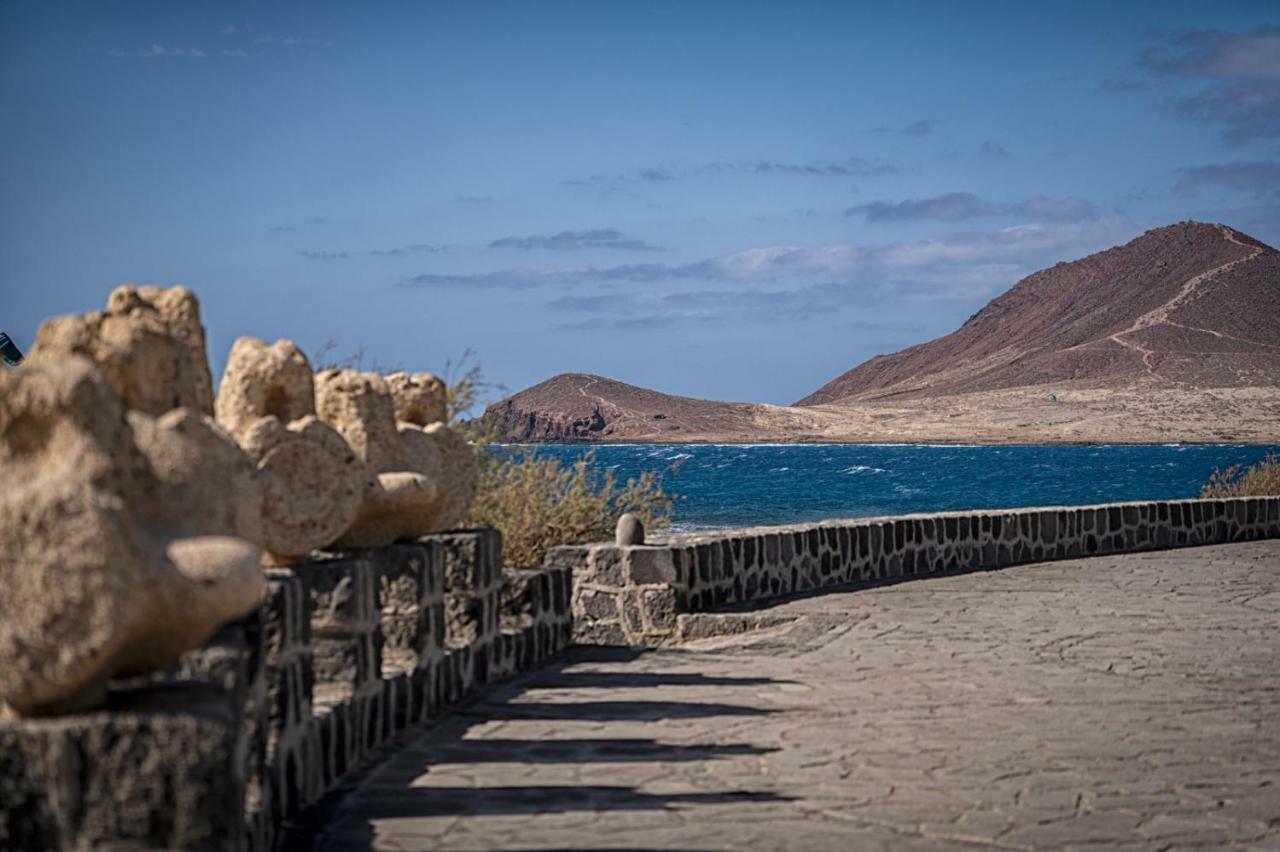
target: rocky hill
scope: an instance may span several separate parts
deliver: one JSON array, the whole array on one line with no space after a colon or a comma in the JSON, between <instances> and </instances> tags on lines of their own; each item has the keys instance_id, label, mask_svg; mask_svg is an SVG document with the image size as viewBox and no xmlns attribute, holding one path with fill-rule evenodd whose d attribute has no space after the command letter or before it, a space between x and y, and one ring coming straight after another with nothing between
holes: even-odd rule
<instances>
[{"instance_id":1,"label":"rocky hill","mask_svg":"<svg viewBox=\"0 0 1280 852\"><path fill-rule=\"evenodd\" d=\"M1152 230L1122 246L1034 273L988 304L954 333L894 354L876 357L848 371L797 403L801 406L890 398L924 398L1038 385L1103 388L1152 384L1188 388L1217 388L1280 385L1280 252L1226 226L1189 222Z\"/></svg>"},{"instance_id":2,"label":"rocky hill","mask_svg":"<svg viewBox=\"0 0 1280 852\"><path fill-rule=\"evenodd\" d=\"M665 394L591 374L567 373L556 376L488 407L484 418L497 421L499 431L509 440L519 442L663 441L676 442L695 440L757 440L761 430L773 431L773 422L790 410L777 406L709 401ZM798 411L793 419L802 420L806 416Z\"/></svg>"},{"instance_id":3,"label":"rocky hill","mask_svg":"<svg viewBox=\"0 0 1280 852\"><path fill-rule=\"evenodd\" d=\"M493 405L486 413L512 441L848 441L1015 442L1280 441L1280 252L1224 225L1185 222L1150 231L1125 245L1034 273L988 304L952 334L856 366L790 407L708 401L668 395L593 375L562 374Z\"/></svg>"}]
</instances>

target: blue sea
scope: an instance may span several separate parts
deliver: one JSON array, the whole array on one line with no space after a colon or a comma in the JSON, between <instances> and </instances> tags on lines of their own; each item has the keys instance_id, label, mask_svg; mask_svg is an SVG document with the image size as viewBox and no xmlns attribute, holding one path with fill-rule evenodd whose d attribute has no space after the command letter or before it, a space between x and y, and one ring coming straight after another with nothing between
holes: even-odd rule
<instances>
[{"instance_id":1,"label":"blue sea","mask_svg":"<svg viewBox=\"0 0 1280 852\"><path fill-rule=\"evenodd\" d=\"M1280 453L1280 447L1248 445L1087 445L995 446L786 444L782 445L654 445L620 444L585 447L581 445L544 445L495 448L497 452L529 451L573 461L590 451L598 468L612 470L621 481L647 471L661 475L666 492L679 496L672 521L677 530L791 523L839 517L859 517L920 512L1196 497L1214 469L1260 461L1268 451Z\"/></svg>"}]
</instances>

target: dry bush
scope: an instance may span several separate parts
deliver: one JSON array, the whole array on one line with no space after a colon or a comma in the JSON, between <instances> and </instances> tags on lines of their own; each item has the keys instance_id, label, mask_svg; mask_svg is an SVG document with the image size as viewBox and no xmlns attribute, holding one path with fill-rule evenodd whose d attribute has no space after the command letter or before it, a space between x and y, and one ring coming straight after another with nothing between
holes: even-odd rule
<instances>
[{"instance_id":1,"label":"dry bush","mask_svg":"<svg viewBox=\"0 0 1280 852\"><path fill-rule=\"evenodd\" d=\"M1230 466L1224 471L1215 469L1211 476L1209 483L1202 487L1200 498L1254 497L1259 496L1280 496L1280 459L1273 453L1269 453L1262 461L1246 469L1238 464Z\"/></svg>"},{"instance_id":2,"label":"dry bush","mask_svg":"<svg viewBox=\"0 0 1280 852\"><path fill-rule=\"evenodd\" d=\"M481 470L478 492L467 519L467 526L490 526L502 531L504 563L515 566L541 566L548 550L559 545L612 540L618 516L627 511L637 513L648 531L668 526L674 500L663 491L660 477L647 473L621 484L612 471L598 471L594 451L570 465L527 449L497 456L487 449L503 437L501 423L480 416L463 420L489 393L503 388L486 381L470 350L457 361L448 363L445 373L450 423L463 431L477 453Z\"/></svg>"},{"instance_id":3,"label":"dry bush","mask_svg":"<svg viewBox=\"0 0 1280 852\"><path fill-rule=\"evenodd\" d=\"M559 545L612 540L618 515L628 511L639 515L648 530L668 525L674 500L663 491L660 479L649 472L620 485L612 471L601 472L596 468L594 452L589 452L573 464L564 466L557 458L538 455L531 451L519 451L505 460L490 458L482 467L480 488L468 518L469 525L497 527L503 534L504 562L516 566L540 566L550 548Z\"/></svg>"}]
</instances>

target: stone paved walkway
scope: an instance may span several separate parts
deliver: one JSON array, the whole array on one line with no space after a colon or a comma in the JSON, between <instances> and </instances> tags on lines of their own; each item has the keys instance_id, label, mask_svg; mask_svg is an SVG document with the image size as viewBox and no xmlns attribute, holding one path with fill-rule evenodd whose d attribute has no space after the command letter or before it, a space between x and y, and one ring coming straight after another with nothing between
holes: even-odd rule
<instances>
[{"instance_id":1,"label":"stone paved walkway","mask_svg":"<svg viewBox=\"0 0 1280 852\"><path fill-rule=\"evenodd\" d=\"M828 849L1097 846L1142 849L1249 847L1280 849L1280 541L1042 564L792 600L764 611L773 627L650 653L578 648L556 666L525 676L441 723L377 770L329 817L325 849L527 849L531 848Z\"/></svg>"}]
</instances>

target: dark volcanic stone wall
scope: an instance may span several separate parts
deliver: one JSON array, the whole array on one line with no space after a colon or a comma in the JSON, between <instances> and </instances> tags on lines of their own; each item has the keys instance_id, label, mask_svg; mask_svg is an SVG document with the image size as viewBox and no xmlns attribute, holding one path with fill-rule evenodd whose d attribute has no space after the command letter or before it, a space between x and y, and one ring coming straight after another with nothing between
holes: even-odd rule
<instances>
[{"instance_id":1,"label":"dark volcanic stone wall","mask_svg":"<svg viewBox=\"0 0 1280 852\"><path fill-rule=\"evenodd\" d=\"M1280 498L1243 498L1228 500L1191 500L881 518L674 536L643 546L594 545L556 548L548 557L548 564L572 567L575 573L573 605L575 640L582 643L654 645L679 638L679 614L709 611L722 606L837 585L880 582L941 572L996 568L1037 561L1280 537Z\"/></svg>"},{"instance_id":2,"label":"dark volcanic stone wall","mask_svg":"<svg viewBox=\"0 0 1280 852\"><path fill-rule=\"evenodd\" d=\"M61 717L0 722L0 849L147 848L202 850L272 849L281 844L288 821L340 784L346 775L398 732L437 715L484 684L539 665L571 642L570 568L502 569L500 536L492 529L441 534L389 547L323 555L304 563L267 571L267 592L262 607L243 621L224 627L204 648L186 655L173 673L113 685L108 705L99 711Z\"/></svg>"}]
</instances>

